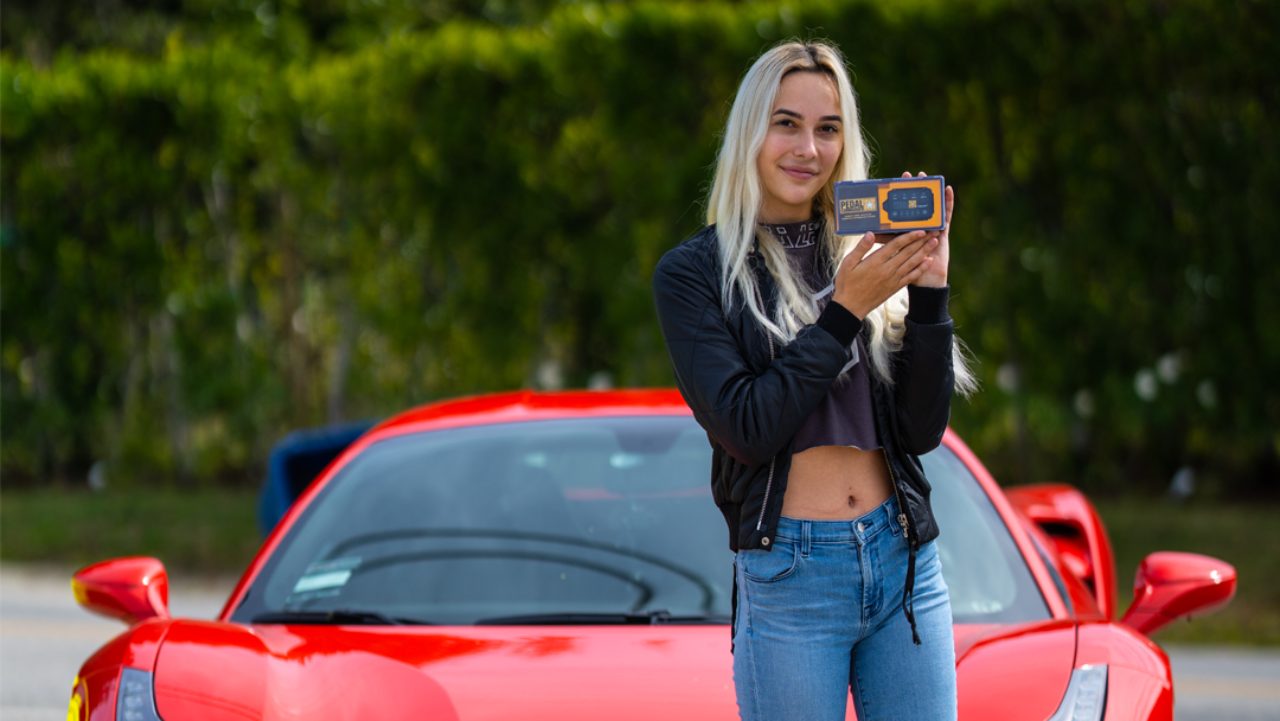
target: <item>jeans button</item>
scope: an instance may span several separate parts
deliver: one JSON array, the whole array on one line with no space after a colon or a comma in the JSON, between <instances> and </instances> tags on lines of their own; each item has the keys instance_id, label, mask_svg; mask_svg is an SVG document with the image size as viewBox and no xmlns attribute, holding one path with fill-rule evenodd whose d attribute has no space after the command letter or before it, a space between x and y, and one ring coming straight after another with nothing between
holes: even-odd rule
<instances>
[{"instance_id":1,"label":"jeans button","mask_svg":"<svg viewBox=\"0 0 1280 721\"><path fill-rule=\"evenodd\" d=\"M766 536L761 539L761 545L766 547L770 545L770 541L769 537Z\"/></svg>"},{"instance_id":2,"label":"jeans button","mask_svg":"<svg viewBox=\"0 0 1280 721\"><path fill-rule=\"evenodd\" d=\"M856 526L857 530L860 534L865 532L865 526L863 522L858 522Z\"/></svg>"}]
</instances>

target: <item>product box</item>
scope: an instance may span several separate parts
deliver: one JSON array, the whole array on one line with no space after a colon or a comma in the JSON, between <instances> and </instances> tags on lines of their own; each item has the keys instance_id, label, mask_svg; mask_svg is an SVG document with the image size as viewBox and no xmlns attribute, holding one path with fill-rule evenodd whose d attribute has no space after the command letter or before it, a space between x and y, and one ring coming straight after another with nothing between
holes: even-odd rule
<instances>
[{"instance_id":1,"label":"product box","mask_svg":"<svg viewBox=\"0 0 1280 721\"><path fill-rule=\"evenodd\" d=\"M843 235L862 234L869 231L879 234L895 234L917 230L940 230L944 228L946 214L944 190L946 181L943 176L842 181L835 184L837 233Z\"/></svg>"}]
</instances>

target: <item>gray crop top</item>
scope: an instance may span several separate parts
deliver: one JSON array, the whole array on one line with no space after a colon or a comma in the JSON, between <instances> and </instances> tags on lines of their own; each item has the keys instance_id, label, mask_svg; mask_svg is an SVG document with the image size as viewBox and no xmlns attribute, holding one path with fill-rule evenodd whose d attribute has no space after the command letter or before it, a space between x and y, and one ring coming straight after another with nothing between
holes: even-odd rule
<instances>
[{"instance_id":1,"label":"gray crop top","mask_svg":"<svg viewBox=\"0 0 1280 721\"><path fill-rule=\"evenodd\" d=\"M875 427L871 396L869 356L864 339L859 334L852 347L852 357L823 400L805 420L794 437L793 453L823 445L852 446L864 450L874 450L882 447ZM822 288L812 296L820 313L835 291L826 264L819 256L819 240L822 229L821 219L781 225L768 224L764 226L779 242L786 251L788 258L811 288Z\"/></svg>"}]
</instances>

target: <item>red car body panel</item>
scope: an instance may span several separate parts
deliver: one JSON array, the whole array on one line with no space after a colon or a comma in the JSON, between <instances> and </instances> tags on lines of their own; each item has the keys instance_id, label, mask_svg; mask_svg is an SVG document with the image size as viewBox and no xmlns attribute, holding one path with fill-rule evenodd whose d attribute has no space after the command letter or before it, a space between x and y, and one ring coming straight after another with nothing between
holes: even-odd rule
<instances>
[{"instance_id":1,"label":"red car body panel","mask_svg":"<svg viewBox=\"0 0 1280 721\"><path fill-rule=\"evenodd\" d=\"M1044 484L1031 487L1011 489L1006 492L1010 500L1028 520L1042 528L1053 530L1046 534L1072 577L1080 580L1086 585L1103 617L1114 618L1116 611L1116 586L1114 557L1109 539L1095 510L1083 493L1070 486L1062 484Z\"/></svg>"},{"instance_id":2,"label":"red car body panel","mask_svg":"<svg viewBox=\"0 0 1280 721\"><path fill-rule=\"evenodd\" d=\"M496 627L418 628L290 626L241 626L229 624L183 622L175 625L158 662L157 707L164 718L239 721L246 709L261 709L265 721L292 719L548 719L599 718L605 709L610 719L653 719L653 713L668 712L689 718L726 720L736 717L724 627Z\"/></svg>"},{"instance_id":3,"label":"red car body panel","mask_svg":"<svg viewBox=\"0 0 1280 721\"><path fill-rule=\"evenodd\" d=\"M1084 582L1072 573L1072 569L1078 567L1063 559L1061 555L1051 554L1049 563L1057 571L1058 577L1062 579L1066 592L1066 599L1070 602L1074 617L1078 620L1106 620L1097 604L1097 600L1091 589L1085 586ZM1055 549L1054 539L1039 526L1023 516L1019 520L1025 533L1030 537L1037 539L1041 547L1050 550Z\"/></svg>"},{"instance_id":4,"label":"red car body panel","mask_svg":"<svg viewBox=\"0 0 1280 721\"><path fill-rule=\"evenodd\" d=\"M1061 702L1073 669L1076 640L1075 623L1069 620L1051 620L1045 622L1004 626L969 627L971 631L962 626L956 628L958 701L959 718L968 720L997 719L1045 719L1052 715ZM1017 689L1017 694L1008 694L1010 689Z\"/></svg>"},{"instance_id":5,"label":"red car body panel","mask_svg":"<svg viewBox=\"0 0 1280 721\"><path fill-rule=\"evenodd\" d=\"M116 684L123 666L153 671L158 713L167 721L401 718L482 721L493 719L652 719L654 715L711 721L737 718L726 625L397 627L312 625L242 625L228 620L262 566L325 481L373 443L398 435L454 427L565 418L691 414L679 394L671 389L609 392L509 393L444 402L409 411L378 425L335 459L298 500L261 547L215 622L149 618L110 642L87 661L80 673L91 721L114 718ZM1052 488L1021 494L1015 506L957 434L947 430L943 442L973 474L1004 521L1045 600L1051 618L1037 623L955 626L960 719L1046 719L1057 710L1074 670L1088 664L1108 664L1107 719L1171 719L1173 685L1167 656L1143 634L1108 620L1113 613L1075 574L1087 562L1098 589L1115 588L1103 568L1113 564L1103 530L1081 521L1085 546L1073 549L1079 557L1065 561L1058 546L1018 508L1034 504L1082 519L1080 506L1059 507ZM1062 576L1071 604L1059 596L1053 571ZM1033 537L1048 549L1050 568L1037 550Z\"/></svg>"},{"instance_id":6,"label":"red car body panel","mask_svg":"<svg viewBox=\"0 0 1280 721\"><path fill-rule=\"evenodd\" d=\"M1077 666L1089 664L1108 664L1109 678L1105 719L1173 719L1173 687L1171 666L1164 651L1146 637L1124 625L1104 622L1081 623L1078 631Z\"/></svg>"},{"instance_id":7,"label":"red car body panel","mask_svg":"<svg viewBox=\"0 0 1280 721\"><path fill-rule=\"evenodd\" d=\"M722 626L583 627L574 626L509 629L500 627L402 628L350 626L248 626L219 622L174 621L155 666L157 705L162 718L216 721L307 719L416 718L483 720L598 718L604 708L611 719L647 721L656 713L710 721L736 719L727 629ZM1070 621L1054 621L1009 627L957 626L961 710L963 718L1044 718L1060 703L1073 666L1076 630ZM990 691L999 688L1018 688L1017 699Z\"/></svg>"},{"instance_id":8,"label":"red car body panel","mask_svg":"<svg viewBox=\"0 0 1280 721\"><path fill-rule=\"evenodd\" d=\"M163 639L173 621L169 619L153 618L135 625L103 646L83 664L79 677L83 686L89 721L108 721L115 718L116 694L121 668L153 669Z\"/></svg>"}]
</instances>

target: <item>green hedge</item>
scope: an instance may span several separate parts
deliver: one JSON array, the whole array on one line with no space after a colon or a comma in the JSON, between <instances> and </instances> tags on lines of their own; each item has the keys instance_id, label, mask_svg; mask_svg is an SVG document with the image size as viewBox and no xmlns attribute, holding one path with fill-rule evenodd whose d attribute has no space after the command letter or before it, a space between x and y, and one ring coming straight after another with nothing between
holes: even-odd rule
<instances>
[{"instance_id":1,"label":"green hedge","mask_svg":"<svg viewBox=\"0 0 1280 721\"><path fill-rule=\"evenodd\" d=\"M953 241L953 316L980 361L985 391L955 408L953 423L1005 481L1067 480L1095 488L1160 487L1179 466L1192 465L1209 491L1270 490L1280 454L1280 395L1270 392L1280 356L1280 328L1265 316L1277 278L1280 58L1271 28L1280 27L1280 5L1269 2L857 2L566 5L527 25L448 21L423 31L386 32L352 49L245 40L232 32L193 39L173 30L159 53L101 48L62 53L47 67L5 54L0 62L3 216L0 470L8 481L82 477L89 465L102 460L112 483L255 477L272 442L291 428L344 418L380 416L432 398L520 386L672 383L649 297L649 274L661 253L700 226L717 140L736 83L754 55L783 38L824 36L848 54L880 175L920 168L946 174L959 193Z\"/></svg>"}]
</instances>

